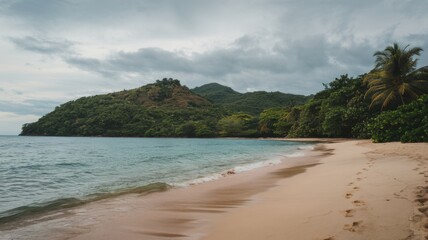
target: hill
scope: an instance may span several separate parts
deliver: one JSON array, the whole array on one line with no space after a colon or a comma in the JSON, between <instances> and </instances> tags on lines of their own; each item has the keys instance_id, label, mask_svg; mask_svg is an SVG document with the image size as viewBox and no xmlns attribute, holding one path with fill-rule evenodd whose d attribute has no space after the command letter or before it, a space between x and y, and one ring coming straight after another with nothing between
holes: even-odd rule
<instances>
[{"instance_id":1,"label":"hill","mask_svg":"<svg viewBox=\"0 0 428 240\"><path fill-rule=\"evenodd\" d=\"M214 103L219 104L225 104L238 100L242 94L233 90L232 88L216 83L210 83L191 89L192 93L193 92L208 99Z\"/></svg>"},{"instance_id":2,"label":"hill","mask_svg":"<svg viewBox=\"0 0 428 240\"><path fill-rule=\"evenodd\" d=\"M34 123L24 124L21 135L73 136L161 136L215 136L216 121L226 114L221 108L213 106L211 102L204 98L193 93L186 87L181 85L178 80L164 79L153 84L149 84L140 88L107 94L81 98L61 105L52 112L47 114Z\"/></svg>"},{"instance_id":3,"label":"hill","mask_svg":"<svg viewBox=\"0 0 428 240\"><path fill-rule=\"evenodd\" d=\"M215 104L221 105L234 112L243 112L258 116L263 110L270 108L285 107L290 107L292 106L306 103L310 97L301 95L287 94L279 92L272 92L260 91L244 93L240 93L235 91L229 87L224 86L217 83L211 83L194 88L191 91L210 100Z\"/></svg>"}]
</instances>

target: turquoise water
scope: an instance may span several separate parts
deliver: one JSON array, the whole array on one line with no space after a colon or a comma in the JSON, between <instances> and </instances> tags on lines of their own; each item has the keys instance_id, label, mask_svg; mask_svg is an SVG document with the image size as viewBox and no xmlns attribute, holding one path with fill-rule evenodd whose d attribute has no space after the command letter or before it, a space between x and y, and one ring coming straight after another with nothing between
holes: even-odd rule
<instances>
[{"instance_id":1,"label":"turquoise water","mask_svg":"<svg viewBox=\"0 0 428 240\"><path fill-rule=\"evenodd\" d=\"M0 136L0 223L9 221L24 216L46 210L78 205L88 201L128 192L142 192L163 189L167 186L184 186L191 183L197 183L214 179L220 177L221 173L233 168L239 172L269 164L276 163L287 154L291 154L304 144L280 141L224 139L121 138L42 137Z\"/></svg>"}]
</instances>

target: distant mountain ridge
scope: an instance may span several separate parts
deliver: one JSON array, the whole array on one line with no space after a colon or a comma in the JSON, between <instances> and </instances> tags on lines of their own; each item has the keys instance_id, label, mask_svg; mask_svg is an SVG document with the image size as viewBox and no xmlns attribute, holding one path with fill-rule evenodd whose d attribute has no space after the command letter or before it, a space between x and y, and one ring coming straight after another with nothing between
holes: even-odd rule
<instances>
[{"instance_id":1,"label":"distant mountain ridge","mask_svg":"<svg viewBox=\"0 0 428 240\"><path fill-rule=\"evenodd\" d=\"M217 83L210 83L191 89L191 91L210 100L215 104L221 105L233 111L244 112L256 115L268 108L283 107L288 107L305 103L309 100L309 96L290 94L279 92L271 92L261 91L242 93L235 91L231 88Z\"/></svg>"}]
</instances>

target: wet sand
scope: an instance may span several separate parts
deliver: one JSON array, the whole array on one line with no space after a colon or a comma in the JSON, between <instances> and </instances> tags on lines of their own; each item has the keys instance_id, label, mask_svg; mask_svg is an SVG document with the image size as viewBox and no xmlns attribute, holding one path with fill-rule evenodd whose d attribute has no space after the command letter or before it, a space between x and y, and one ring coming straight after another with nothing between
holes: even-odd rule
<instances>
[{"instance_id":1,"label":"wet sand","mask_svg":"<svg viewBox=\"0 0 428 240\"><path fill-rule=\"evenodd\" d=\"M219 180L184 188L142 196L134 194L96 202L47 216L33 224L0 232L0 239L82 239L262 239L318 239L323 240L346 239L423 239L427 234L428 198L428 144L403 144L399 143L373 144L368 141L353 141L335 140L324 143L306 157L290 159L283 164L263 168L239 174L232 174Z\"/></svg>"}]
</instances>

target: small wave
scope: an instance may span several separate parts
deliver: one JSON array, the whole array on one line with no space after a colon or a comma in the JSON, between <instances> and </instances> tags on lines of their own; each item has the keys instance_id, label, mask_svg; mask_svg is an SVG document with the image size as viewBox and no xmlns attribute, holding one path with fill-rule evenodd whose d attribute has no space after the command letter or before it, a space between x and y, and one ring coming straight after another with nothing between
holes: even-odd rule
<instances>
[{"instance_id":1,"label":"small wave","mask_svg":"<svg viewBox=\"0 0 428 240\"><path fill-rule=\"evenodd\" d=\"M238 173L248 171L259 168L268 166L280 164L282 161L278 159L271 159L273 160L268 160L266 161L253 163L245 165L239 166L238 166L233 169L235 173Z\"/></svg>"},{"instance_id":2,"label":"small wave","mask_svg":"<svg viewBox=\"0 0 428 240\"><path fill-rule=\"evenodd\" d=\"M305 153L304 153L300 151L298 152L296 152L289 154L284 155L287 157L293 157L291 158L300 157L304 157L305 155Z\"/></svg>"},{"instance_id":3,"label":"small wave","mask_svg":"<svg viewBox=\"0 0 428 240\"><path fill-rule=\"evenodd\" d=\"M181 183L177 183L171 184L172 186L179 187L185 187L193 185L197 185L203 183L213 181L227 176L233 174L240 173L268 166L276 165L281 163L282 161L279 159L273 159L271 160L263 161L237 166L219 173L212 174L207 176L195 179Z\"/></svg>"},{"instance_id":4,"label":"small wave","mask_svg":"<svg viewBox=\"0 0 428 240\"><path fill-rule=\"evenodd\" d=\"M301 146L297 148L300 150L314 150L314 145L307 145L305 146Z\"/></svg>"},{"instance_id":5,"label":"small wave","mask_svg":"<svg viewBox=\"0 0 428 240\"><path fill-rule=\"evenodd\" d=\"M297 147L297 151L287 154L285 154L285 156L291 158L302 157L306 156L305 151L309 150L311 151L315 149L315 145L305 145Z\"/></svg>"},{"instance_id":6,"label":"small wave","mask_svg":"<svg viewBox=\"0 0 428 240\"><path fill-rule=\"evenodd\" d=\"M0 212L0 224L2 224L41 214L45 214L50 212L74 207L82 205L91 202L99 200L131 193L138 194L144 194L144 195L156 192L165 191L171 188L171 186L165 183L158 182L142 186L118 190L119 191L104 193L98 193L87 196L83 199L73 198L62 198L47 202L18 207L4 212Z\"/></svg>"},{"instance_id":7,"label":"small wave","mask_svg":"<svg viewBox=\"0 0 428 240\"><path fill-rule=\"evenodd\" d=\"M199 178L184 182L180 183L175 183L171 184L172 186L177 187L185 187L193 185L195 185L203 183L208 182L219 179L223 177L222 174L216 173L218 174L212 174L208 176Z\"/></svg>"}]
</instances>

